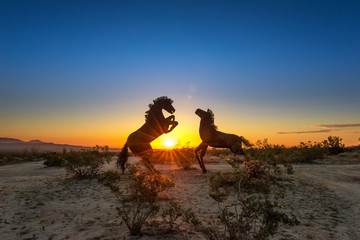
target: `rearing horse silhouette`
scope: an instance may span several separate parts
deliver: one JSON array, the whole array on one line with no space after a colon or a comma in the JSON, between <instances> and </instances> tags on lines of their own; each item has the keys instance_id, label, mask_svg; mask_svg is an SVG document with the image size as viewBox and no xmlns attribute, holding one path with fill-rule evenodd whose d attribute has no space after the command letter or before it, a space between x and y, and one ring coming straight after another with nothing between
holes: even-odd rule
<instances>
[{"instance_id":1,"label":"rearing horse silhouette","mask_svg":"<svg viewBox=\"0 0 360 240\"><path fill-rule=\"evenodd\" d=\"M118 157L117 164L118 168L120 166L123 173L125 169L125 164L128 158L128 147L136 155L140 156L143 160L144 164L151 172L157 172L151 163L150 164L149 158L153 151L150 143L158 137L164 133L168 133L172 131L179 123L175 120L175 115L170 115L169 117L165 118L162 112L162 108L171 114L175 113L175 108L172 106L173 100L165 96L163 96L153 100L153 104L149 104L149 109L146 113L145 117L146 121L138 130L134 132L129 135L127 141Z\"/></svg>"},{"instance_id":2,"label":"rearing horse silhouette","mask_svg":"<svg viewBox=\"0 0 360 240\"><path fill-rule=\"evenodd\" d=\"M203 160L205 154L208 146L220 148L229 148L234 154L244 155L244 152L242 148L242 142L247 146L251 145L248 140L241 136L238 136L234 134L230 134L217 131L217 127L214 124L214 116L213 112L209 109L206 111L198 109L194 112L201 118L199 131L202 142L195 150L195 154L203 173L207 173ZM196 153L201 150L200 156Z\"/></svg>"}]
</instances>

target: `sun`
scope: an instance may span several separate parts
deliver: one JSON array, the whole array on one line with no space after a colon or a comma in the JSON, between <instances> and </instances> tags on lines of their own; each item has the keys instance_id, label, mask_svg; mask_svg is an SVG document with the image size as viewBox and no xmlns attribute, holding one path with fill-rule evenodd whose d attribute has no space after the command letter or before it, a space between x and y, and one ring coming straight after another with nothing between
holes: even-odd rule
<instances>
[{"instance_id":1,"label":"sun","mask_svg":"<svg viewBox=\"0 0 360 240\"><path fill-rule=\"evenodd\" d=\"M175 142L173 139L167 138L169 139L165 139L162 143L162 145L166 147L166 148L170 148L169 149L174 147L176 143Z\"/></svg>"}]
</instances>

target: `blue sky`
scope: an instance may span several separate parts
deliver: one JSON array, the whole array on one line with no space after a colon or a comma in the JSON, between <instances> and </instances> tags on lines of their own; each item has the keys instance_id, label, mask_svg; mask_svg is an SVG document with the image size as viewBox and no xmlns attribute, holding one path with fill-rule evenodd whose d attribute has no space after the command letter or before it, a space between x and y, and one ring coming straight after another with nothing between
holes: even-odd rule
<instances>
[{"instance_id":1,"label":"blue sky","mask_svg":"<svg viewBox=\"0 0 360 240\"><path fill-rule=\"evenodd\" d=\"M78 144L85 143L82 139L93 139L85 144L107 143L120 146L131 131L144 121L143 115L152 99L165 94L174 99L180 123L177 132L194 132L192 139L197 135L198 119L193 113L197 107L213 109L218 128L239 134L243 132L252 139L268 137L275 142L285 144L306 139L315 140L326 137L330 133L297 134L293 132L316 131L318 124L360 124L360 4L356 1L0 1L0 114L1 134L10 137L29 138L47 138L53 141L71 141ZM360 128L355 126L337 129L332 135L343 135L346 143L355 145L360 134ZM96 128L95 132L84 137L79 136ZM276 132L290 132L284 135ZM103 132L106 137L98 136Z\"/></svg>"}]
</instances>

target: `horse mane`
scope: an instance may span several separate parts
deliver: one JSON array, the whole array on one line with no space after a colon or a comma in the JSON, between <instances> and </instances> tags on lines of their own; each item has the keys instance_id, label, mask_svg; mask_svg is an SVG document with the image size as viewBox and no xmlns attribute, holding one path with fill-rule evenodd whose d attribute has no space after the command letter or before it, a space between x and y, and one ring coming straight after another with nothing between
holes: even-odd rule
<instances>
[{"instance_id":1,"label":"horse mane","mask_svg":"<svg viewBox=\"0 0 360 240\"><path fill-rule=\"evenodd\" d=\"M144 113L146 113L145 118L145 120L148 120L149 115L152 110L152 109L154 105L159 103L162 102L166 102L166 101L170 102L171 105L173 102L174 101L166 96L162 96L160 97L159 97L154 100L153 99L153 103L148 104L149 110Z\"/></svg>"},{"instance_id":2,"label":"horse mane","mask_svg":"<svg viewBox=\"0 0 360 240\"><path fill-rule=\"evenodd\" d=\"M212 110L208 109L208 111L207 111L210 115L209 123L212 128L214 128L214 130L217 130L218 128L214 123L214 112L213 114Z\"/></svg>"}]
</instances>

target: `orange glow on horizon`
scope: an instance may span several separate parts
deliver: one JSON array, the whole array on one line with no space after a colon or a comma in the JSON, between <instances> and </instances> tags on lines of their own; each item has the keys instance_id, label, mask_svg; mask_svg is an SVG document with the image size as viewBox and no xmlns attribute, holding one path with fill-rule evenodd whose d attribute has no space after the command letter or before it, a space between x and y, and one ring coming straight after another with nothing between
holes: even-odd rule
<instances>
[{"instance_id":1,"label":"orange glow on horizon","mask_svg":"<svg viewBox=\"0 0 360 240\"><path fill-rule=\"evenodd\" d=\"M36 139L46 142L84 146L106 145L112 148L122 148L130 134L138 129L144 122L143 114L147 109L143 102L136 109L130 108L125 114L102 111L95 112L90 110L81 115L71 112L62 112L29 118L25 114L16 116L16 119L4 118L0 120L1 130L1 137L8 137L27 141ZM329 136L340 136L346 146L359 145L359 128L339 129L333 129L329 132L317 133L290 134L297 131L302 132L317 130L314 126L319 122L327 122L323 119L317 120L306 120L289 118L280 120L275 116L270 114L265 117L249 110L241 114L230 112L217 106L213 107L215 114L215 124L219 127L219 131L243 136L252 143L267 138L269 143L290 146L295 146L307 141L318 142L325 140ZM198 106L204 108L212 104L207 104L203 107L200 103L192 104L192 102L180 103L176 102L176 119L180 124L170 133L162 135L151 143L152 149L171 149L175 146L179 148L184 146L197 147L201 142L199 131L200 118L193 112ZM289 132L289 134L280 134L277 132Z\"/></svg>"}]
</instances>

